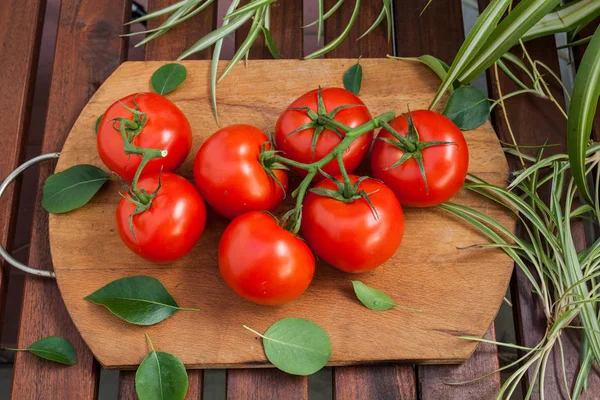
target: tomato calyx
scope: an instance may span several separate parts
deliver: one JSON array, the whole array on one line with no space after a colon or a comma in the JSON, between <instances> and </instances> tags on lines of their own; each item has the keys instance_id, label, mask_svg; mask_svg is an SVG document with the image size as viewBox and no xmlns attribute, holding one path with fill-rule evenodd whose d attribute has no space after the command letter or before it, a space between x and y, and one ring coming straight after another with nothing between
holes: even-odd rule
<instances>
[{"instance_id":1,"label":"tomato calyx","mask_svg":"<svg viewBox=\"0 0 600 400\"><path fill-rule=\"evenodd\" d=\"M289 171L289 168L284 164L276 160L276 155L283 152L279 150L270 150L274 148L271 141L269 141L262 144L260 150L259 161L265 171L277 184L282 190L284 194L284 200L286 196L286 191L284 186L276 175L274 170L284 170Z\"/></svg>"},{"instance_id":2,"label":"tomato calyx","mask_svg":"<svg viewBox=\"0 0 600 400\"><path fill-rule=\"evenodd\" d=\"M118 118L112 119L113 127L116 131L120 132L122 127L124 126L126 135L127 142L132 143L134 138L141 133L143 128L147 122L148 118L146 113L140 111L138 105L135 101L135 96L132 101L134 108L129 107L120 101L120 103L126 110L132 113L134 119ZM118 121L120 128L115 127Z\"/></svg>"},{"instance_id":3,"label":"tomato calyx","mask_svg":"<svg viewBox=\"0 0 600 400\"><path fill-rule=\"evenodd\" d=\"M411 113L409 109L407 114L403 115L408 124L408 132L406 136L401 135L385 121L381 121L381 126L393 136L396 140L383 137L377 137L377 139L396 147L404 153L400 159L390 166L384 169L387 170L398 167L408 160L412 158L417 162L419 169L425 185L426 193L428 193L428 184L423 161L422 150L431 147L445 145L456 145L456 142L440 141L430 141L424 142L420 141L419 133L414 124Z\"/></svg>"},{"instance_id":4,"label":"tomato calyx","mask_svg":"<svg viewBox=\"0 0 600 400\"><path fill-rule=\"evenodd\" d=\"M321 134L327 129L335 133L340 139L344 139L344 135L352 129L347 126L338 122L334 119L337 113L343 109L355 107L365 107L365 104L347 104L339 106L329 112L327 111L323 100L321 87L319 85L317 96L317 113L308 107L290 107L288 110L305 112L311 121L295 129L286 135L284 142L289 137L294 134L307 129L314 129L314 132L311 144L311 153L312 161L314 161L316 145Z\"/></svg>"},{"instance_id":5,"label":"tomato calyx","mask_svg":"<svg viewBox=\"0 0 600 400\"><path fill-rule=\"evenodd\" d=\"M378 192L378 190L368 193L364 190L359 188L360 184L367 179L374 179L368 176L361 176L353 184L344 176L342 181L331 175L321 170L320 172L337 186L337 190L333 190L324 188L313 188L309 189L309 192L314 193L320 196L328 197L345 203L352 203L358 200L362 199L366 201L371 209L376 220L378 220L379 216L377 211L369 197L370 196Z\"/></svg>"},{"instance_id":6,"label":"tomato calyx","mask_svg":"<svg viewBox=\"0 0 600 400\"><path fill-rule=\"evenodd\" d=\"M137 190L136 186L137 195L133 190L134 185L129 186L126 182L122 180L127 192L128 196L126 196L121 193L120 194L123 198L135 205L133 212L129 215L128 220L130 231L135 241L137 240L133 226L133 216L140 214L148 210L151 206L152 202L157 195L162 186L161 182L162 168L158 176L158 184L156 189L152 193L148 193L144 188ZM145 197L140 198L140 194ZM137 179L135 182L137 186Z\"/></svg>"}]
</instances>

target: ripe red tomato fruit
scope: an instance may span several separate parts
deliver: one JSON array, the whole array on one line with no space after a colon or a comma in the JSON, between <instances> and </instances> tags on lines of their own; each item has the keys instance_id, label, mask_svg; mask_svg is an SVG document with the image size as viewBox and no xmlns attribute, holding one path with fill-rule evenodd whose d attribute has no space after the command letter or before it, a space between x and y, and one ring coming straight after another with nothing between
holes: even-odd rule
<instances>
[{"instance_id":1,"label":"ripe red tomato fruit","mask_svg":"<svg viewBox=\"0 0 600 400\"><path fill-rule=\"evenodd\" d=\"M301 229L303 236L316 255L324 261L345 272L356 273L367 271L376 268L392 257L401 243L404 231L404 218L402 208L392 191L382 182L367 178L359 183L357 190L366 192L377 214L363 197L349 203L310 192L304 202ZM314 187L337 191L337 185L330 179L324 179ZM358 176L350 175L350 179L353 184L358 180Z\"/></svg>"},{"instance_id":2,"label":"ripe red tomato fruit","mask_svg":"<svg viewBox=\"0 0 600 400\"><path fill-rule=\"evenodd\" d=\"M144 169L144 174L160 171L162 166L164 172L173 172L181 165L189 153L192 142L192 136L190 124L182 111L164 96L154 93L137 93L128 96L112 104L105 112L100 122L97 137L97 147L100 157L106 166L127 182L131 182L143 157L134 154L128 155L124 153L124 145L119 130L120 124L116 123L113 128L113 119L119 118L133 119L133 114L123 107L123 103L128 107L135 109L134 100L137 105L139 111L146 113L147 120L139 134L131 142L137 147L167 150L167 155L163 158L150 160Z\"/></svg>"},{"instance_id":3,"label":"ripe red tomato fruit","mask_svg":"<svg viewBox=\"0 0 600 400\"><path fill-rule=\"evenodd\" d=\"M318 136L313 157L312 144L315 133L315 128L310 128L299 131L290 135L296 129L312 121L305 111L292 109L296 108L307 107L318 114L318 90L313 90L303 95L290 104L278 119L275 129L275 143L277 148L283 151L284 156L295 161L303 163L311 163L319 160L328 154L342 140L336 132L326 129ZM347 105L357 105L359 106L340 109L332 119L352 128L362 125L372 119L370 112L361 100L354 94L344 89L338 88L327 88L321 90L323 102L326 112L330 113L340 106ZM344 164L348 172L354 171L367 153L373 138L373 132L370 132L356 139L343 154ZM340 174L339 166L336 160L333 160L322 169L330 175L336 175ZM296 172L303 176L307 174L305 170L294 168Z\"/></svg>"},{"instance_id":4,"label":"ripe red tomato fruit","mask_svg":"<svg viewBox=\"0 0 600 400\"><path fill-rule=\"evenodd\" d=\"M206 218L206 211L204 203L193 184L181 176L171 173L162 173L160 178L161 186L149 209L139 214L133 216L132 221L135 238L132 234L129 225L129 217L136 207L125 198L121 199L118 205L116 213L117 228L122 241L135 253L147 260L152 262L163 263L172 262L182 257L189 252L200 238L204 230ZM138 182L138 188L144 188L149 193L154 192L158 186L159 178L159 173L151 173L142 176Z\"/></svg>"},{"instance_id":5,"label":"ripe red tomato fruit","mask_svg":"<svg viewBox=\"0 0 600 400\"><path fill-rule=\"evenodd\" d=\"M202 196L217 213L227 218L232 219L248 211L275 210L283 200L288 183L288 179L286 171L282 169L272 169L280 184L268 174L260 160L261 147L266 144L266 150L270 149L269 138L263 131L250 125L237 124L220 129L204 142L196 156L193 169L196 185Z\"/></svg>"},{"instance_id":6,"label":"ripe red tomato fruit","mask_svg":"<svg viewBox=\"0 0 600 400\"><path fill-rule=\"evenodd\" d=\"M266 305L280 305L294 300L306 290L313 278L315 267L315 258L306 243L280 226L273 217L264 212L254 211L242 215L233 220L225 230L220 240L218 256L220 271L226 283L240 296L255 303Z\"/></svg>"},{"instance_id":7,"label":"ripe red tomato fruit","mask_svg":"<svg viewBox=\"0 0 600 400\"><path fill-rule=\"evenodd\" d=\"M376 139L371 156L371 167L373 176L381 180L393 190L402 205L413 207L427 207L434 206L446 201L459 191L467 175L469 157L467 144L461 131L450 119L438 113L428 110L411 111L413 123L419 138L420 146L424 146L427 142L440 141L447 144L434 144L421 150L422 160L428 187L426 186L417 161L413 156L397 166L393 167L406 152L389 142ZM404 137L408 137L409 130L408 115L403 115L392 120L389 124L398 134ZM399 141L394 135L383 128L378 137L390 140L397 145Z\"/></svg>"}]
</instances>

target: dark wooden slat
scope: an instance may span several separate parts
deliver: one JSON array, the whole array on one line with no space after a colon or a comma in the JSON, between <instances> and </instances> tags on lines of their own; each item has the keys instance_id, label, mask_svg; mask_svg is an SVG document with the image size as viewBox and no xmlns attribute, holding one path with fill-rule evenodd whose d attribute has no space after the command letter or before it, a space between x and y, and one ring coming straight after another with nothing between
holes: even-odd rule
<instances>
[{"instance_id":1,"label":"dark wooden slat","mask_svg":"<svg viewBox=\"0 0 600 400\"><path fill-rule=\"evenodd\" d=\"M120 63L126 51L125 42L117 36L123 31L124 16L130 12L130 2L123 0L62 0L61 8L46 127L46 133L42 149L43 153L59 151L79 113L96 89ZM25 347L41 337L52 335L64 336L75 346L78 356L78 363L70 367L55 365L24 352L16 353L12 391L12 399L63 399L67 396L83 400L95 398L97 393L99 368L90 351L82 340L68 315L55 282L52 280L27 276L25 283L18 346ZM51 262L48 241L47 213L43 210L38 200L35 210L30 255L31 264L41 268L50 268ZM37 193L41 193L43 180L53 171L53 165L45 164L40 167L40 182Z\"/></svg>"},{"instance_id":2,"label":"dark wooden slat","mask_svg":"<svg viewBox=\"0 0 600 400\"><path fill-rule=\"evenodd\" d=\"M551 102L529 95L512 97L505 103L510 122L519 145L539 145L545 142L560 144L560 146L549 149L544 153L549 154L566 151L566 120ZM527 278L520 269L516 268L511 284L517 340L519 344L530 347L535 346L543 336L548 326L537 296L532 291L532 287ZM550 355L546 373L545 389L546 399L567 399L568 395L564 387L560 352L556 349ZM532 59L542 61L560 76L555 40L553 35L528 42L526 48ZM563 342L567 375L567 380L571 388L578 370L579 360L579 333L574 330L566 330L561 337ZM512 142L505 119L500 107L492 113L492 121L501 140ZM600 391L600 377L596 370L590 376L589 389L580 398L598 398ZM499 80L503 95L518 89L515 83L500 72ZM492 68L487 74L490 97L498 98L497 81ZM557 84L547 77L554 97L564 108L564 99L563 92ZM577 229L573 234L576 246L581 247L585 240L582 229ZM519 162L514 158L509 158L510 170L520 168ZM528 390L532 375L528 374L523 382L523 391ZM533 398L538 397L538 385L536 381ZM480 8L489 3L485 0L480 0ZM525 82L527 78L518 73L516 75ZM518 48L514 53L522 57L522 52Z\"/></svg>"},{"instance_id":3,"label":"dark wooden slat","mask_svg":"<svg viewBox=\"0 0 600 400\"><path fill-rule=\"evenodd\" d=\"M395 8L397 53L401 56L417 56L425 54L430 54L450 63L464 40L461 0L441 0L432 2L423 14L419 15L427 3L427 0L397 0L393 3ZM418 366L419 390L419 397L426 399L493 398L500 386L500 374L495 374L475 384L467 386L454 386L443 384L447 381L460 382L472 379L496 370L499 366L497 350L496 346L490 345L479 345L471 358L461 366ZM495 339L495 331L493 323L487 333L488 338Z\"/></svg>"},{"instance_id":4,"label":"dark wooden slat","mask_svg":"<svg viewBox=\"0 0 600 400\"><path fill-rule=\"evenodd\" d=\"M263 399L286 399L299 400L308 398L308 381L306 377L300 377L289 375L275 369L228 369L227 374L227 400ZM289 58L301 58L303 50L302 21L303 9L301 0L276 1L271 8L271 33L278 47L282 57ZM269 51L265 46L261 36L250 50L250 66L253 58L272 58ZM241 44L245 37L249 28L249 23L236 32L236 48Z\"/></svg>"},{"instance_id":5,"label":"dark wooden slat","mask_svg":"<svg viewBox=\"0 0 600 400\"><path fill-rule=\"evenodd\" d=\"M369 399L394 399L398 400L415 399L417 398L414 366L408 365L370 365L368 366L344 367L338 367L334 369L334 395L336 400Z\"/></svg>"},{"instance_id":6,"label":"dark wooden slat","mask_svg":"<svg viewBox=\"0 0 600 400\"><path fill-rule=\"evenodd\" d=\"M482 343L477 348L475 352L468 361L461 365L453 366L419 366L419 391L421 399L493 399L497 393L500 386L500 375L496 374L473 383L458 386L448 385L448 383L458 383L468 381L498 369L498 361L497 346L490 344ZM485 335L486 339L496 340L493 324Z\"/></svg>"},{"instance_id":7,"label":"dark wooden slat","mask_svg":"<svg viewBox=\"0 0 600 400\"><path fill-rule=\"evenodd\" d=\"M368 365L370 366L346 367L337 367L333 369L334 379L334 398L339 399L417 399L415 369L413 365ZM393 54L392 42L387 42L387 31L384 23L358 42L356 39L369 28L381 11L381 2L377 1L361 2L361 13L349 35L336 49L329 53L324 57L333 58L384 57L388 54ZM325 34L326 42L333 40L342 32L348 22L353 11L353 6L349 3L343 6L325 22ZM325 0L325 10L331 7L337 2L333 0Z\"/></svg>"},{"instance_id":8,"label":"dark wooden slat","mask_svg":"<svg viewBox=\"0 0 600 400\"><path fill-rule=\"evenodd\" d=\"M135 389L135 371L121 371L119 379L119 393L118 400L138 400ZM197 371L188 371L189 384L186 399L189 400L202 400L202 371L195 370Z\"/></svg>"},{"instance_id":9,"label":"dark wooden slat","mask_svg":"<svg viewBox=\"0 0 600 400\"><path fill-rule=\"evenodd\" d=\"M384 22L367 36L360 40L356 41L372 24L377 18L382 8L382 1L363 1L361 4L360 14L346 39L337 47L325 56L329 58L346 58L371 57L384 57L388 54L393 54L393 46L392 41L387 41L387 29ZM347 25L353 12L353 2L346 2L336 13L326 20L324 30L325 44L338 37ZM324 0L325 10L329 10L337 1L335 0Z\"/></svg>"},{"instance_id":10,"label":"dark wooden slat","mask_svg":"<svg viewBox=\"0 0 600 400\"><path fill-rule=\"evenodd\" d=\"M231 369L227 371L227 400L263 400L271 399L302 400L308 398L308 386L306 377L288 375L281 371L274 369L243 369L235 370Z\"/></svg>"},{"instance_id":11,"label":"dark wooden slat","mask_svg":"<svg viewBox=\"0 0 600 400\"><path fill-rule=\"evenodd\" d=\"M146 44L145 51L145 59L157 61L160 60L176 60L178 56L194 44L202 37L211 31L216 19L217 11L217 6L214 2L200 13L171 29L166 33ZM169 5L173 4L173 0L148 0L148 12L155 11ZM212 47L211 48L192 55L187 59L209 59ZM149 21L148 26L149 29L157 28L168 16L165 16Z\"/></svg>"},{"instance_id":12,"label":"dark wooden slat","mask_svg":"<svg viewBox=\"0 0 600 400\"><path fill-rule=\"evenodd\" d=\"M29 0L8 0L0 3L0 55L0 70L4 72L0 82L0 110L3 110L3 125L0 136L0 146L3 150L3 156L0 165L0 180L5 177L21 163L28 127L39 52L45 5L45 1ZM18 181L4 195L0 203L0 244L11 250L18 199L19 187ZM4 320L4 305L6 301L10 266L0 260L0 328Z\"/></svg>"},{"instance_id":13,"label":"dark wooden slat","mask_svg":"<svg viewBox=\"0 0 600 400\"><path fill-rule=\"evenodd\" d=\"M286 0L284 1L278 1L271 6L271 26L270 30L282 58L302 58L303 54L303 32L302 28L303 0ZM261 33L250 50L249 59L271 59L273 58L269 50L265 45L264 37ZM236 48L240 46L243 42L247 35L252 21L250 21L236 31ZM242 1L241 6L248 1Z\"/></svg>"},{"instance_id":14,"label":"dark wooden slat","mask_svg":"<svg viewBox=\"0 0 600 400\"><path fill-rule=\"evenodd\" d=\"M180 54L191 46L203 36L210 32L215 25L217 13L217 5L213 3L199 14L173 28L166 33L151 41L145 45L145 60L149 61L168 60L175 60ZM135 392L135 371L122 371L119 378L119 400L137 399ZM188 370L189 386L187 399L202 399L203 370ZM160 9L173 3L171 0L148 0L148 12ZM189 59L206 59L210 57L212 50L204 50L189 57ZM157 28L167 17L165 16L148 22L148 29Z\"/></svg>"}]
</instances>

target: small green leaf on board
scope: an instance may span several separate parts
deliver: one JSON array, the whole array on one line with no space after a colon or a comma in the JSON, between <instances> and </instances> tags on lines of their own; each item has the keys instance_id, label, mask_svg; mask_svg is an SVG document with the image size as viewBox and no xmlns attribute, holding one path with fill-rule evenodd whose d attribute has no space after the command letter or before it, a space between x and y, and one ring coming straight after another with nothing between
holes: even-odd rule
<instances>
[{"instance_id":1,"label":"small green leaf on board","mask_svg":"<svg viewBox=\"0 0 600 400\"><path fill-rule=\"evenodd\" d=\"M396 306L396 304L390 297L380 290L371 287L357 280L353 280L352 282L355 294L362 304L366 307L372 310L381 311L388 310Z\"/></svg>"},{"instance_id":2,"label":"small green leaf on board","mask_svg":"<svg viewBox=\"0 0 600 400\"><path fill-rule=\"evenodd\" d=\"M153 325L169 317L179 310L198 311L194 309L181 308L158 279L148 276L139 275L118 279L109 283L86 297L84 299L96 304L105 306L109 311L118 317L130 323L138 325Z\"/></svg>"},{"instance_id":3,"label":"small green leaf on board","mask_svg":"<svg viewBox=\"0 0 600 400\"><path fill-rule=\"evenodd\" d=\"M360 59L352 66L345 72L343 76L343 80L344 88L349 91L356 95L358 95L360 91L362 83L363 72L360 63Z\"/></svg>"},{"instance_id":4,"label":"small green leaf on board","mask_svg":"<svg viewBox=\"0 0 600 400\"><path fill-rule=\"evenodd\" d=\"M49 213L65 213L79 208L87 203L110 177L101 169L91 165L83 164L71 167L61 172L56 173L48 177L45 182L43 189L42 205Z\"/></svg>"},{"instance_id":5,"label":"small green leaf on board","mask_svg":"<svg viewBox=\"0 0 600 400\"><path fill-rule=\"evenodd\" d=\"M369 309L377 311L384 311L396 307L415 312L422 312L422 310L398 305L386 294L380 290L369 286L357 280L353 280L352 282L355 294L362 304Z\"/></svg>"},{"instance_id":6,"label":"small green leaf on board","mask_svg":"<svg viewBox=\"0 0 600 400\"><path fill-rule=\"evenodd\" d=\"M490 110L490 103L485 94L475 87L471 86L462 86L454 91L450 97L443 112L443 114L453 121L461 130L465 131L474 129L480 126L487 120Z\"/></svg>"},{"instance_id":7,"label":"small green leaf on board","mask_svg":"<svg viewBox=\"0 0 600 400\"><path fill-rule=\"evenodd\" d=\"M24 349L17 349L7 348L4 350L17 351L27 351L41 358L63 364L72 365L76 363L77 359L76 351L72 344L65 338L56 336L48 336L37 341Z\"/></svg>"},{"instance_id":8,"label":"small green leaf on board","mask_svg":"<svg viewBox=\"0 0 600 400\"><path fill-rule=\"evenodd\" d=\"M187 70L183 65L175 63L170 63L162 66L152 75L151 80L152 87L155 92L162 95L166 94L174 90L184 82L187 76Z\"/></svg>"},{"instance_id":9,"label":"small green leaf on board","mask_svg":"<svg viewBox=\"0 0 600 400\"><path fill-rule=\"evenodd\" d=\"M285 318L276 322L268 328L264 335L244 325L244 327L262 338L265 353L269 361L277 368L287 373L297 375L309 375L315 373L325 366L331 356L331 342L327 334L320 326L313 322L302 318Z\"/></svg>"},{"instance_id":10,"label":"small green leaf on board","mask_svg":"<svg viewBox=\"0 0 600 400\"><path fill-rule=\"evenodd\" d=\"M138 368L135 378L135 384L136 392L140 400L182 400L185 398L189 384L188 377L185 367L181 361L175 356L169 353L155 351L149 337L147 336L151 349Z\"/></svg>"},{"instance_id":11,"label":"small green leaf on board","mask_svg":"<svg viewBox=\"0 0 600 400\"><path fill-rule=\"evenodd\" d=\"M103 117L103 114L101 114L97 119L95 123L95 133L97 134L99 130L101 121Z\"/></svg>"}]
</instances>

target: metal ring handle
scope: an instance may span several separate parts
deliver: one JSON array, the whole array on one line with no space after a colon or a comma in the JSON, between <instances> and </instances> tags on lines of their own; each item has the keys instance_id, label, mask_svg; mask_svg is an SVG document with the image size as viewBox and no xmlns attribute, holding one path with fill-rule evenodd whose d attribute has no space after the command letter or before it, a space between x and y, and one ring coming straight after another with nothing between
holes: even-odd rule
<instances>
[{"instance_id":1,"label":"metal ring handle","mask_svg":"<svg viewBox=\"0 0 600 400\"><path fill-rule=\"evenodd\" d=\"M58 153L51 153L38 156L31 159L21 165L8 175L4 181L0 185L0 197L2 196L12 181L25 170L31 166L45 160L54 159L58 158L61 154L57 152ZM26 265L20 262L11 256L0 243L0 256L9 264L27 273L42 277L55 278L55 273L51 271L39 270Z\"/></svg>"}]
</instances>

